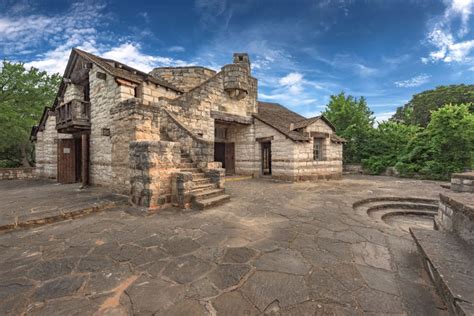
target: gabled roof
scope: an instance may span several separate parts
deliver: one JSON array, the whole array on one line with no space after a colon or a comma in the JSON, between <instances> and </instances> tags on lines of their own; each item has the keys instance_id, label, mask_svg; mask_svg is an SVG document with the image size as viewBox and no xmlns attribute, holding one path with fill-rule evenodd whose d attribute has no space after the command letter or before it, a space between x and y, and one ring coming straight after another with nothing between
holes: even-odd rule
<instances>
[{"instance_id":1,"label":"gabled roof","mask_svg":"<svg viewBox=\"0 0 474 316\"><path fill-rule=\"evenodd\" d=\"M258 101L258 110L257 114L254 114L254 117L270 126L274 128L289 138L295 141L307 141L310 139L299 132L290 130L290 124L301 121L306 119L304 117L292 111L281 105L276 103L264 102Z\"/></svg>"},{"instance_id":2,"label":"gabled roof","mask_svg":"<svg viewBox=\"0 0 474 316\"><path fill-rule=\"evenodd\" d=\"M132 81L138 83L144 81L148 81L164 87L173 90L177 92L183 92L182 90L176 87L163 79L158 78L136 69L114 60L110 59L106 59L81 50L73 47L73 52L95 64L111 75L117 77Z\"/></svg>"},{"instance_id":3,"label":"gabled roof","mask_svg":"<svg viewBox=\"0 0 474 316\"><path fill-rule=\"evenodd\" d=\"M318 116L317 116L299 121L299 122L294 123L292 131L293 130L294 130L306 127L314 123L319 120L323 120L326 124L330 126L333 131L335 131L335 127L334 126L327 118L322 115Z\"/></svg>"},{"instance_id":4,"label":"gabled roof","mask_svg":"<svg viewBox=\"0 0 474 316\"><path fill-rule=\"evenodd\" d=\"M308 141L311 139L304 134L307 134L297 130L308 126L319 120L323 120L335 132L335 126L326 118L323 115L310 118L306 118L300 115L277 103L263 102L258 101L258 112L253 116L257 119L274 128L289 138L295 141ZM345 142L345 140L331 133L331 140L335 142Z\"/></svg>"}]
</instances>

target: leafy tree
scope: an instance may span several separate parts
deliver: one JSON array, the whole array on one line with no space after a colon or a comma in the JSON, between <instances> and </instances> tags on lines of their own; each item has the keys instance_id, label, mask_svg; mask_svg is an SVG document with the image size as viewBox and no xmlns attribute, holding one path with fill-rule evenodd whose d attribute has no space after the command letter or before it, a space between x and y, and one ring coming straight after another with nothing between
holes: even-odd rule
<instances>
[{"instance_id":1,"label":"leafy tree","mask_svg":"<svg viewBox=\"0 0 474 316\"><path fill-rule=\"evenodd\" d=\"M61 79L60 74L49 75L45 72L34 68L26 69L22 63L12 63L7 61L3 61L0 72L0 163L4 166L10 167L22 165L25 166L30 166L31 158L31 145L29 141L29 133L32 127L38 120L45 106L52 104Z\"/></svg>"},{"instance_id":2,"label":"leafy tree","mask_svg":"<svg viewBox=\"0 0 474 316\"><path fill-rule=\"evenodd\" d=\"M332 95L323 115L327 118L334 124L339 135L345 138L347 142L344 146L344 161L347 163L357 163L362 161L363 158L368 158L366 149L370 142L370 136L373 128L374 120L373 112L368 107L364 96L359 99L349 95L347 97L343 91L337 95Z\"/></svg>"},{"instance_id":3,"label":"leafy tree","mask_svg":"<svg viewBox=\"0 0 474 316\"><path fill-rule=\"evenodd\" d=\"M426 127L430 121L430 113L447 104L474 103L474 85L469 85L459 84L461 85L440 86L433 90L428 90L414 95L410 101L402 107L399 107L393 117L394 120L410 124ZM471 112L474 112L474 107L471 107Z\"/></svg>"},{"instance_id":4,"label":"leafy tree","mask_svg":"<svg viewBox=\"0 0 474 316\"><path fill-rule=\"evenodd\" d=\"M449 179L451 174L455 172L460 172L466 169L472 169L474 166L474 113L470 110L473 104L466 104L454 105L448 104L431 113L431 120L426 129L418 134L407 146L396 165L401 174L405 176L412 176L418 174L426 178L441 179Z\"/></svg>"},{"instance_id":5,"label":"leafy tree","mask_svg":"<svg viewBox=\"0 0 474 316\"><path fill-rule=\"evenodd\" d=\"M391 121L380 123L377 128L373 130L370 138L370 142L366 149L369 158L365 159L362 161L364 169L373 174L379 174L385 171L387 167L395 166L398 160L400 153L406 148L407 144L413 140L422 129L412 125L408 125Z\"/></svg>"}]
</instances>

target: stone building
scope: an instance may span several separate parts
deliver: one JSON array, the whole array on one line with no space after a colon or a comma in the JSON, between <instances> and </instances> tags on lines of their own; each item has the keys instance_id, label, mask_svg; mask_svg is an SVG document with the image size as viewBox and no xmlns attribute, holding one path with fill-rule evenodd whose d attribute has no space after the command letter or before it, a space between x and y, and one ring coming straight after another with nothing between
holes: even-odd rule
<instances>
[{"instance_id":1,"label":"stone building","mask_svg":"<svg viewBox=\"0 0 474 316\"><path fill-rule=\"evenodd\" d=\"M234 54L232 64L224 65L219 72L203 67L164 67L145 73L116 61L102 58L73 48L55 102L45 110L38 125L32 128L32 139L35 143L38 176L54 178L63 183L80 182L109 187L112 191L129 194L134 203L154 208L171 202L185 208L191 204L201 208L228 200L223 188L225 175L251 175L255 177L265 176L290 181L337 178L342 174L342 139L337 136L331 123L322 116L306 118L278 104L257 101L257 79L252 76L248 54Z\"/></svg>"}]
</instances>

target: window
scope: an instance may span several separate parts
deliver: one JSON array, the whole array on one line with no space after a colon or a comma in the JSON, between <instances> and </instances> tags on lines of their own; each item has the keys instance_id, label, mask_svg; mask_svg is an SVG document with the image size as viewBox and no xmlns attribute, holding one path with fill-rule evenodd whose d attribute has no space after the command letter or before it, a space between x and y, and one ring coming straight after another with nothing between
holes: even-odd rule
<instances>
[{"instance_id":1,"label":"window","mask_svg":"<svg viewBox=\"0 0 474 316\"><path fill-rule=\"evenodd\" d=\"M323 154L324 146L324 139L320 138L314 138L313 147L313 159L316 161L320 161L324 160L324 152Z\"/></svg>"},{"instance_id":2,"label":"window","mask_svg":"<svg viewBox=\"0 0 474 316\"><path fill-rule=\"evenodd\" d=\"M217 139L226 140L227 138L227 128L221 127L216 127L215 130L215 138Z\"/></svg>"}]
</instances>

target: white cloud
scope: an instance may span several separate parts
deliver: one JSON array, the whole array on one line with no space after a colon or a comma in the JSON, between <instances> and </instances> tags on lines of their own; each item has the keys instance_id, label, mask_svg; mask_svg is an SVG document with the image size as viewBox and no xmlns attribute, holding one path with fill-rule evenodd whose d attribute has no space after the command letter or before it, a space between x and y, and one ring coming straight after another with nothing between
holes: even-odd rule
<instances>
[{"instance_id":1,"label":"white cloud","mask_svg":"<svg viewBox=\"0 0 474 316\"><path fill-rule=\"evenodd\" d=\"M290 86L298 84L301 84L303 80L303 75L299 73L295 72L293 72L283 77L279 80L280 85L286 86Z\"/></svg>"},{"instance_id":2,"label":"white cloud","mask_svg":"<svg viewBox=\"0 0 474 316\"><path fill-rule=\"evenodd\" d=\"M333 59L327 59L320 56L315 57L316 59L325 63L336 69L344 69L349 70L361 77L367 77L376 75L380 72L378 69L368 66L359 61L357 57L347 54L336 54Z\"/></svg>"},{"instance_id":3,"label":"white cloud","mask_svg":"<svg viewBox=\"0 0 474 316\"><path fill-rule=\"evenodd\" d=\"M149 72L155 67L164 66L183 66L190 65L186 62L181 60L177 60L169 57L157 56L149 55L145 54L140 51L140 45L136 43L125 43L104 52L99 52L99 55L105 58L116 60L122 62L127 65L142 71Z\"/></svg>"},{"instance_id":4,"label":"white cloud","mask_svg":"<svg viewBox=\"0 0 474 316\"><path fill-rule=\"evenodd\" d=\"M98 3L86 2L72 4L69 10L60 14L47 16L43 15L0 15L0 49L6 55L21 55L41 47L50 47L44 52L32 57L30 61L24 64L28 67L34 67L52 73L63 73L68 60L71 49L76 47L97 55L119 61L143 71L148 71L155 67L162 66L177 66L188 65L184 61L162 56L150 55L143 52L141 46L136 42L118 38L114 35L101 30L102 23L108 19L107 14L103 12L105 7L100 1ZM178 47L174 47L175 52L180 49Z\"/></svg>"},{"instance_id":5,"label":"white cloud","mask_svg":"<svg viewBox=\"0 0 474 316\"><path fill-rule=\"evenodd\" d=\"M386 121L392 117L395 113L395 111L391 111L389 112L384 112L376 113L374 114L376 122L376 126L384 121Z\"/></svg>"},{"instance_id":6,"label":"white cloud","mask_svg":"<svg viewBox=\"0 0 474 316\"><path fill-rule=\"evenodd\" d=\"M420 75L413 77L409 79L400 81L396 81L395 84L398 87L404 88L413 87L417 87L422 85L428 82L431 77L430 75L424 74L420 74Z\"/></svg>"},{"instance_id":7,"label":"white cloud","mask_svg":"<svg viewBox=\"0 0 474 316\"><path fill-rule=\"evenodd\" d=\"M185 52L185 48L181 46L172 46L167 49L167 50L171 52Z\"/></svg>"},{"instance_id":8,"label":"white cloud","mask_svg":"<svg viewBox=\"0 0 474 316\"><path fill-rule=\"evenodd\" d=\"M300 94L303 90L302 83L303 85L303 75L299 73L295 72L293 72L283 77L279 80L279 84L284 87L287 88L289 93L293 95L295 95Z\"/></svg>"},{"instance_id":9,"label":"white cloud","mask_svg":"<svg viewBox=\"0 0 474 316\"><path fill-rule=\"evenodd\" d=\"M471 53L474 49L474 40L470 39L463 39L469 32L469 19L473 12L474 4L474 0L451 0L447 2L447 6L443 17L438 17L439 21L435 23L431 30L427 36L427 42L437 48L430 52L428 57L422 57L421 60L424 63L442 61L447 63L456 62L461 63L470 62L473 60ZM458 17L461 21L457 35L451 30L454 23Z\"/></svg>"},{"instance_id":10,"label":"white cloud","mask_svg":"<svg viewBox=\"0 0 474 316\"><path fill-rule=\"evenodd\" d=\"M70 51L73 47L76 47L102 57L115 60L142 71L147 72L151 71L153 68L163 66L186 66L191 64L184 61L175 59L168 57L148 55L142 52L139 44L130 42L125 43L112 47L97 45L93 43L85 43L82 45L74 41L69 41L55 49L44 54L38 59L24 64L28 67L35 67L50 73L54 73L58 72L62 74L67 64Z\"/></svg>"}]
</instances>

